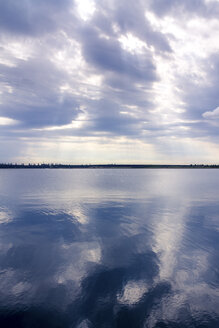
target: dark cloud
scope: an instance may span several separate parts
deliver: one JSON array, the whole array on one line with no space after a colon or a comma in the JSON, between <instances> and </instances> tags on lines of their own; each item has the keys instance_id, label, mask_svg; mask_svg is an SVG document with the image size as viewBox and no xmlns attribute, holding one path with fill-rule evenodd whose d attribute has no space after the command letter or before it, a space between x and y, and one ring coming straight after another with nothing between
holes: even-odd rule
<instances>
[{"instance_id":1,"label":"dark cloud","mask_svg":"<svg viewBox=\"0 0 219 328\"><path fill-rule=\"evenodd\" d=\"M4 103L0 104L0 116L8 117L19 121L21 128L26 127L26 128L41 127L56 125L61 125L70 123L79 114L79 106L76 100L70 95L60 94L57 90L62 82L62 80L65 81L65 75L54 66L50 61L46 60L33 59L28 61L18 61L16 67L10 67L2 66L2 81L9 85L13 90L13 94L9 93L5 96Z\"/></svg>"},{"instance_id":2,"label":"dark cloud","mask_svg":"<svg viewBox=\"0 0 219 328\"><path fill-rule=\"evenodd\" d=\"M92 134L96 132L96 131L100 131L109 133L113 135L139 135L141 132L138 128L141 123L141 120L135 117L124 115L122 112L123 107L116 102L104 99L102 99L97 101L93 101L90 105L89 110L90 116L90 120L86 123L84 128Z\"/></svg>"},{"instance_id":3,"label":"dark cloud","mask_svg":"<svg viewBox=\"0 0 219 328\"><path fill-rule=\"evenodd\" d=\"M156 75L155 68L150 57L146 55L136 55L129 53L121 48L121 46L117 40L109 40L102 38L96 33L94 29L84 29L82 35L83 49L83 53L86 60L93 65L100 69L103 74L105 70L114 72L119 75L123 76L124 75L138 81L152 81L156 80Z\"/></svg>"},{"instance_id":4,"label":"dark cloud","mask_svg":"<svg viewBox=\"0 0 219 328\"><path fill-rule=\"evenodd\" d=\"M31 104L31 106L24 105L22 106L16 105L16 112L13 107L0 108L1 112L6 116L10 117L20 122L20 127L33 128L39 128L51 126L55 126L64 125L70 123L77 116L79 111L75 102L66 100L61 103L55 99L48 104L42 105L35 105Z\"/></svg>"},{"instance_id":5,"label":"dark cloud","mask_svg":"<svg viewBox=\"0 0 219 328\"><path fill-rule=\"evenodd\" d=\"M219 6L217 1L212 1L211 3L207 3L203 0L184 0L180 1L176 0L153 0L152 2L151 0L150 8L159 16L172 15L181 15L181 17L186 14L187 15L191 15L192 14L196 16L202 16L217 17L217 16L219 12Z\"/></svg>"},{"instance_id":6,"label":"dark cloud","mask_svg":"<svg viewBox=\"0 0 219 328\"><path fill-rule=\"evenodd\" d=\"M165 35L158 31L154 31L145 17L146 7L143 1L133 1L129 2L125 1L121 1L117 7L116 13L115 15L116 21L120 28L123 33L132 32L137 36L144 41L149 45L153 45L158 50L166 52L171 52L171 48Z\"/></svg>"},{"instance_id":7,"label":"dark cloud","mask_svg":"<svg viewBox=\"0 0 219 328\"><path fill-rule=\"evenodd\" d=\"M137 37L141 40L145 42L150 46L153 45L157 51L163 52L167 52L167 53L172 51L167 38L164 34L159 31L155 31L146 18L145 15L147 8L146 2L140 0L134 1L129 1L129 2L122 0L123 1L116 2L112 1L112 2L103 1L99 4L97 13L93 19L94 24L107 34L114 34L119 33L124 34L131 33ZM113 23L118 32L112 29Z\"/></svg>"},{"instance_id":8,"label":"dark cloud","mask_svg":"<svg viewBox=\"0 0 219 328\"><path fill-rule=\"evenodd\" d=\"M219 63L218 54L214 54L209 57L208 60L202 60L200 63L200 70L206 75L205 82L198 76L195 77L194 74L188 75L183 77L179 77L179 86L183 91L182 95L183 99L187 105L187 110L185 114L187 118L194 119L202 119L202 114L208 111L212 111L218 106L219 102L218 83L219 85Z\"/></svg>"},{"instance_id":9,"label":"dark cloud","mask_svg":"<svg viewBox=\"0 0 219 328\"><path fill-rule=\"evenodd\" d=\"M70 0L53 0L55 1L49 0L48 1L42 0L37 1L31 0L24 0L20 1L12 0L3 1L5 0L0 0L0 25L1 29L15 34L33 35L37 35L53 30L60 22L60 18L57 22L57 20L60 16L65 13L71 3Z\"/></svg>"}]
</instances>

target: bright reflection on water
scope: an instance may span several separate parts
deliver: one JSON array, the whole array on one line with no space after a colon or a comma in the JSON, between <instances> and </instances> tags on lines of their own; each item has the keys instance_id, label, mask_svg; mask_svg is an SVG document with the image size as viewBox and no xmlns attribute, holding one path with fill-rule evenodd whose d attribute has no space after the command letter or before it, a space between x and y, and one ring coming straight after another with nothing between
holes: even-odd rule
<instances>
[{"instance_id":1,"label":"bright reflection on water","mask_svg":"<svg viewBox=\"0 0 219 328\"><path fill-rule=\"evenodd\" d=\"M155 327L159 328L212 327L219 328L219 170L142 170L63 170L0 170L0 327L32 328L53 327L77 328L100 327Z\"/></svg>"}]
</instances>

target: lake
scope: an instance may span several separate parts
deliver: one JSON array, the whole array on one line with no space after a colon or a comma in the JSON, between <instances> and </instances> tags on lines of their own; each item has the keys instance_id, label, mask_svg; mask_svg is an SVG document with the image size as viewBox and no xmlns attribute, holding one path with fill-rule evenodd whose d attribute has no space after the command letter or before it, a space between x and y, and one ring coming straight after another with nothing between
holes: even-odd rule
<instances>
[{"instance_id":1,"label":"lake","mask_svg":"<svg viewBox=\"0 0 219 328\"><path fill-rule=\"evenodd\" d=\"M123 328L164 328L219 327L219 170L202 169L65 169L6 169L0 171L0 327L31 328L106 328L110 327Z\"/></svg>"}]
</instances>

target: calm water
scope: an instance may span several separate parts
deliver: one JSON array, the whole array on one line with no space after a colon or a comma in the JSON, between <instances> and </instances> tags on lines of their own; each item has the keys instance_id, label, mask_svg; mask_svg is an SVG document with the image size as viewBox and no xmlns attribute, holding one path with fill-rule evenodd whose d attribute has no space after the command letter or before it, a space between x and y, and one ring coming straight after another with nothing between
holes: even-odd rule
<instances>
[{"instance_id":1,"label":"calm water","mask_svg":"<svg viewBox=\"0 0 219 328\"><path fill-rule=\"evenodd\" d=\"M0 170L0 327L31 328L62 328L114 327L123 328L154 327L158 328L219 327L219 170L133 170L88 170Z\"/></svg>"}]
</instances>

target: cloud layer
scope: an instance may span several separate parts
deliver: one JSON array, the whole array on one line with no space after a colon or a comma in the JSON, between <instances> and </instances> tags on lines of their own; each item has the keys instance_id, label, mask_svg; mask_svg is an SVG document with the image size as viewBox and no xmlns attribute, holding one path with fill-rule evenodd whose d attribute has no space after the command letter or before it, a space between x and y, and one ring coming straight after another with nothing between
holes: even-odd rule
<instances>
[{"instance_id":1,"label":"cloud layer","mask_svg":"<svg viewBox=\"0 0 219 328\"><path fill-rule=\"evenodd\" d=\"M195 162L215 162L219 160L217 127L219 98L218 88L219 76L218 44L219 24L218 18L219 4L217 0L181 1L123 1L105 0L100 3L96 1L42 0L36 2L32 0L8 1L0 0L0 128L2 161L52 161L85 163L92 162L142 162L146 163Z\"/></svg>"}]
</instances>

